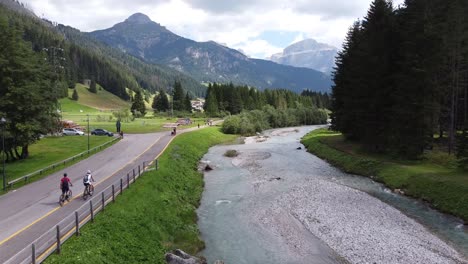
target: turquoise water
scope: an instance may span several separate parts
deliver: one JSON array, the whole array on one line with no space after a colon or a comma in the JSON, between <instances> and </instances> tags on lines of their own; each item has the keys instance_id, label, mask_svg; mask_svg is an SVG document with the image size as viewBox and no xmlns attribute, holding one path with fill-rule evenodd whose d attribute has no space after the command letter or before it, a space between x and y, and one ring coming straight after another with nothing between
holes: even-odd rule
<instances>
[{"instance_id":1,"label":"turquoise water","mask_svg":"<svg viewBox=\"0 0 468 264\"><path fill-rule=\"evenodd\" d=\"M219 258L228 264L281 263L345 263L334 251L294 221L291 217L286 215L282 221L294 227L290 232L300 234L295 245L285 245L286 238L284 233L279 236L274 227L266 225L262 220L266 216L262 214L263 208L280 195L292 187L307 181L308 177L317 177L366 192L398 209L408 216L423 224L426 228L464 254L468 256L468 231L460 219L434 211L422 202L393 193L382 185L367 178L343 173L323 161L301 149L297 150L301 145L299 141L301 137L317 127L312 126L286 130L286 133L272 134L267 141L261 143L213 147L203 158L216 168L205 174L205 189L198 212L199 226L206 248L202 253L210 263ZM242 161L222 156L228 149L235 149L249 158ZM268 178L269 174L282 175L280 180ZM274 173L269 171L270 168L274 169Z\"/></svg>"}]
</instances>

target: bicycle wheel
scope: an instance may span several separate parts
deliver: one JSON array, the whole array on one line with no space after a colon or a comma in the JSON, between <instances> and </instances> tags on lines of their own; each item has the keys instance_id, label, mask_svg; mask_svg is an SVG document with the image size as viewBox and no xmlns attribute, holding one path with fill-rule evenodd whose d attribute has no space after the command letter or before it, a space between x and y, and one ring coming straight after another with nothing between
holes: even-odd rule
<instances>
[{"instance_id":1,"label":"bicycle wheel","mask_svg":"<svg viewBox=\"0 0 468 264\"><path fill-rule=\"evenodd\" d=\"M61 194L59 198L59 202L60 206L63 206L64 200L65 200L64 197L65 199L64 194Z\"/></svg>"},{"instance_id":2,"label":"bicycle wheel","mask_svg":"<svg viewBox=\"0 0 468 264\"><path fill-rule=\"evenodd\" d=\"M88 197L89 192L88 191L88 187L85 187L83 194L83 198L85 201Z\"/></svg>"},{"instance_id":3,"label":"bicycle wheel","mask_svg":"<svg viewBox=\"0 0 468 264\"><path fill-rule=\"evenodd\" d=\"M94 192L94 186L92 185L90 185L89 190L89 195L92 196Z\"/></svg>"},{"instance_id":4,"label":"bicycle wheel","mask_svg":"<svg viewBox=\"0 0 468 264\"><path fill-rule=\"evenodd\" d=\"M72 196L72 190L71 192L70 188L67 194L67 201L70 201L70 199Z\"/></svg>"}]
</instances>

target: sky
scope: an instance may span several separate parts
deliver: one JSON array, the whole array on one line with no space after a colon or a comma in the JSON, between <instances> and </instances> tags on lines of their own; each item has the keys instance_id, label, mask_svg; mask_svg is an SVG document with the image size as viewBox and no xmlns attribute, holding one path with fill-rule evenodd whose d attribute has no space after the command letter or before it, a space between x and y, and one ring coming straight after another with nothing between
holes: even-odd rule
<instances>
[{"instance_id":1,"label":"sky","mask_svg":"<svg viewBox=\"0 0 468 264\"><path fill-rule=\"evenodd\" d=\"M61 24L68 25L85 32L109 28L118 23L123 21L131 15L138 12L145 14L152 20L164 26L170 31L183 37L199 41L208 41L212 40L232 48L240 50L248 56L263 59L281 51L290 44L309 38L340 48L347 32L353 22L364 17L372 0L130 0L88 0L84 1L64 0L19 0L39 16ZM394 6L402 4L405 0L393 0Z\"/></svg>"}]
</instances>

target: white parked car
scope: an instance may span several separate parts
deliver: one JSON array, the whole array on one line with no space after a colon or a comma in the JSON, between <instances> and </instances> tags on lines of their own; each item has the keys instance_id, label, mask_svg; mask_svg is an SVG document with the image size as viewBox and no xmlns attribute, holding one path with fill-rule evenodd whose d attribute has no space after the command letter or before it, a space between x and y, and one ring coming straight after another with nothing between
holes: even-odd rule
<instances>
[{"instance_id":1,"label":"white parked car","mask_svg":"<svg viewBox=\"0 0 468 264\"><path fill-rule=\"evenodd\" d=\"M71 135L84 135L84 132L73 128L64 128L62 131L62 133L64 136Z\"/></svg>"}]
</instances>

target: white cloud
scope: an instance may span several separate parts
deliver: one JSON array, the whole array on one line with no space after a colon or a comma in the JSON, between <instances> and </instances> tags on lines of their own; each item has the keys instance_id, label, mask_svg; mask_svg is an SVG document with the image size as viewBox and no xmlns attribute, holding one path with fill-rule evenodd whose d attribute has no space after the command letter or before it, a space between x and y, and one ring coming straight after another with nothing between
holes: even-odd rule
<instances>
[{"instance_id":1,"label":"white cloud","mask_svg":"<svg viewBox=\"0 0 468 264\"><path fill-rule=\"evenodd\" d=\"M264 40L250 40L245 42L237 44L231 47L242 50L243 53L251 56L257 58L263 58L270 57L271 55L282 51L282 48L271 45L271 44Z\"/></svg>"},{"instance_id":2,"label":"white cloud","mask_svg":"<svg viewBox=\"0 0 468 264\"><path fill-rule=\"evenodd\" d=\"M27 4L40 16L44 16L50 20L77 28L83 31L90 31L108 28L124 20L134 13L139 12L146 14L154 21L159 23L176 34L199 41L206 41L213 40L219 43L226 43L229 47L240 48L249 55L256 57L269 56L276 50L281 50L285 47L278 47L259 38L262 32L273 31L299 32L296 39L313 38L319 41L340 47L348 29L357 18L364 17L372 0L297 0L293 1L283 0L153 0L134 0L130 2L122 0L100 0L80 1L58 0L22 0ZM405 0L396 0L397 5Z\"/></svg>"}]
</instances>

